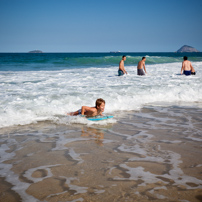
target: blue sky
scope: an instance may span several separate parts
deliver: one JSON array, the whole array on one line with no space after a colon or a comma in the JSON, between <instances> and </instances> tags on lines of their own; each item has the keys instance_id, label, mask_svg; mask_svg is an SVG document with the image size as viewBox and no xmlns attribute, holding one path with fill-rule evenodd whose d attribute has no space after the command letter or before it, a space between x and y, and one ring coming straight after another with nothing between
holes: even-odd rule
<instances>
[{"instance_id":1,"label":"blue sky","mask_svg":"<svg viewBox=\"0 0 202 202\"><path fill-rule=\"evenodd\" d=\"M0 52L26 52L37 49L46 52L106 52L119 50L123 52L174 52L184 45L190 45L202 52L202 0L146 0L142 1L130 0L43 0L0 0Z\"/></svg>"}]
</instances>

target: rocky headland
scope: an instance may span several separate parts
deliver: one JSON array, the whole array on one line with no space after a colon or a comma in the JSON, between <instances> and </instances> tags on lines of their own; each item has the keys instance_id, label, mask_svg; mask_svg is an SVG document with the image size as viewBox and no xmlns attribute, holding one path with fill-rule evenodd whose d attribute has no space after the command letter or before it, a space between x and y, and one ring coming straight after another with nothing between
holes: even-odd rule
<instances>
[{"instance_id":1,"label":"rocky headland","mask_svg":"<svg viewBox=\"0 0 202 202\"><path fill-rule=\"evenodd\" d=\"M201 52L196 49L190 46L186 45L185 45L183 46L178 50L175 52L180 52L178 53L183 52Z\"/></svg>"}]
</instances>

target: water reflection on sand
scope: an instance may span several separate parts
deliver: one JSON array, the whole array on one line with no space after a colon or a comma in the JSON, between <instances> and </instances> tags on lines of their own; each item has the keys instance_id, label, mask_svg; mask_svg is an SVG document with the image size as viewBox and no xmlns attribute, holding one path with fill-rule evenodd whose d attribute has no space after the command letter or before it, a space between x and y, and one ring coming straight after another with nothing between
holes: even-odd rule
<instances>
[{"instance_id":1,"label":"water reflection on sand","mask_svg":"<svg viewBox=\"0 0 202 202\"><path fill-rule=\"evenodd\" d=\"M197 108L153 107L148 106L144 108L139 112L128 112L126 117L122 117L116 116L117 122L112 124L103 125L59 124L55 124L48 122L42 122L34 125L18 126L11 128L5 128L1 130L0 149L1 160L0 161L0 201L44 201L152 201L200 201L202 198L202 161L201 157L202 149L202 131L201 120L202 110Z\"/></svg>"}]
</instances>

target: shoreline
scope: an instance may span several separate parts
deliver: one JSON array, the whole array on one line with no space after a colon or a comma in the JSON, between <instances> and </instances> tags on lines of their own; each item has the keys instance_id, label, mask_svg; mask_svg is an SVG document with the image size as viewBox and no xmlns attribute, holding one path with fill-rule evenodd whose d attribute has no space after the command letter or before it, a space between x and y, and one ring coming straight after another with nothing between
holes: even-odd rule
<instances>
[{"instance_id":1,"label":"shoreline","mask_svg":"<svg viewBox=\"0 0 202 202\"><path fill-rule=\"evenodd\" d=\"M202 161L201 157L202 149L202 131L201 120L202 110L190 107L160 106L151 106L147 105L139 111L135 111L128 112L126 116L122 117L117 116L117 122L104 125L89 125L76 124L68 125L45 122L23 126L18 126L1 130L0 152L2 159L0 165L1 168L0 173L0 200L9 202L22 201L108 201L185 201L197 202L202 200Z\"/></svg>"}]
</instances>

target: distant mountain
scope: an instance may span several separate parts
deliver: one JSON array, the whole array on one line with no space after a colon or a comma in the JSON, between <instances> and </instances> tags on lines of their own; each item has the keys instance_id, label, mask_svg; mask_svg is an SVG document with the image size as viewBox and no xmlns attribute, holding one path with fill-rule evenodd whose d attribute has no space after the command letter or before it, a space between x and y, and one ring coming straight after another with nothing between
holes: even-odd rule
<instances>
[{"instance_id":1,"label":"distant mountain","mask_svg":"<svg viewBox=\"0 0 202 202\"><path fill-rule=\"evenodd\" d=\"M178 50L176 51L179 52L201 52L192 47L187 45L185 45L183 46Z\"/></svg>"},{"instance_id":2,"label":"distant mountain","mask_svg":"<svg viewBox=\"0 0 202 202\"><path fill-rule=\"evenodd\" d=\"M38 50L34 50L32 51L27 52L29 53L44 53L42 51Z\"/></svg>"}]
</instances>

